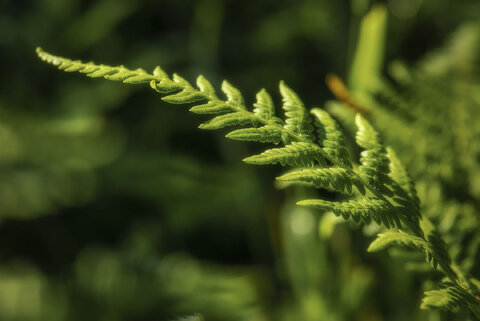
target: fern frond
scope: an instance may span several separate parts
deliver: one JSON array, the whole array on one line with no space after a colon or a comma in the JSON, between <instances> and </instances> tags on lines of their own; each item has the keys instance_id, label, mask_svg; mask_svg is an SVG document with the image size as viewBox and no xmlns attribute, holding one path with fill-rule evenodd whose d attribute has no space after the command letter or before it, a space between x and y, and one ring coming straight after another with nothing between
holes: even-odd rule
<instances>
[{"instance_id":1,"label":"fern frond","mask_svg":"<svg viewBox=\"0 0 480 321\"><path fill-rule=\"evenodd\" d=\"M230 139L278 143L283 142L285 146L268 150L260 154L246 158L245 162L253 164L276 164L306 167L311 167L317 163L326 168L325 158L334 165L335 170L320 172L301 172L307 176L297 175L294 179L324 187L328 186L339 191L351 191L354 184L362 194L369 190L377 200L383 204L381 208L374 206L380 214L371 217L387 226L400 226L399 219L404 220L413 231L417 232L416 222L409 222L411 214L407 205L408 201L399 197L392 199L401 205L397 206L386 199L393 194L388 187L392 181L389 176L389 160L385 149L381 143L377 133L365 119L358 114L356 121L358 128L356 139L358 143L364 150L361 154L359 171L353 170L344 143L343 133L334 120L324 111L315 108L312 112L318 129L320 147L315 141L310 115L297 94L283 82L280 83L280 92L283 98L283 108L285 112L285 123L274 116L275 109L271 98L264 89L258 93L253 112L246 108L243 97L238 89L224 80L222 89L228 99L224 100L217 97L215 90L209 81L202 76L197 78L197 90L186 80L176 74L171 78L158 66L151 75L142 70L130 71L123 67L111 67L103 65L85 64L81 62L54 56L38 49L39 56L44 60L62 68L84 72L91 76L107 76L111 79L126 81L131 78L145 83L149 82L151 87L158 92L166 94L162 99L173 104L195 104L190 110L195 113L215 115L214 118L199 126L203 129L217 129L234 125L250 125L251 127L235 130L226 135ZM336 170L337 175L326 178L321 177ZM367 206L364 199L357 206ZM396 175L401 171L395 169L392 175ZM346 205L341 203L339 208Z\"/></svg>"},{"instance_id":2,"label":"fern frond","mask_svg":"<svg viewBox=\"0 0 480 321\"><path fill-rule=\"evenodd\" d=\"M480 300L471 295L466 289L452 282L445 282L440 284L439 289L437 290L426 291L421 306L422 309L437 308L449 310L456 312L459 309L467 309L473 312L476 317L480 319Z\"/></svg>"},{"instance_id":3,"label":"fern frond","mask_svg":"<svg viewBox=\"0 0 480 321\"><path fill-rule=\"evenodd\" d=\"M196 87L175 73L171 79L159 66L150 74L141 69L129 70L122 66L114 67L84 63L54 56L37 48L39 58L67 71L78 71L92 77L104 77L111 80L133 83L149 83L154 90L165 95L162 100L174 104L193 104L190 110L195 113L214 116L199 127L203 129L217 129L235 125L248 127L234 130L225 136L231 139L276 143L283 142L283 147L269 149L262 153L243 159L250 164L277 164L309 168L297 170L279 177L279 180L312 184L317 187L344 193L352 193L354 185L364 197L337 202L316 199L299 201L298 205L329 211L348 220L368 223L372 220L388 228L401 229L402 222L409 229L408 233L396 232L381 234L377 240L373 242L369 249L373 251L395 244L413 247L425 253L429 262L435 267L439 265L453 284L459 285L460 281L450 266L450 259L440 237L433 231L424 228L420 229L419 218L419 201L412 183L400 162L391 150L387 151L381 142L378 134L363 116L357 115L356 120L357 128L356 141L363 150L360 155L360 165L358 169L352 166L351 158L346 151L345 142L342 130L331 116L320 108L312 110L318 132L318 141L314 136L311 116L296 93L281 81L280 92L283 99L284 121L275 116L275 108L269 94L264 89L259 92L252 112L245 105L244 98L239 90L226 81L222 82L222 90L227 99L219 98L210 82L202 76L197 77Z\"/></svg>"},{"instance_id":4,"label":"fern frond","mask_svg":"<svg viewBox=\"0 0 480 321\"><path fill-rule=\"evenodd\" d=\"M378 224L382 224L388 228L393 227L400 227L400 221L394 210L388 207L386 202L380 199L374 198L364 198L357 200L352 200L341 202L334 202L317 199L306 200L298 202L297 205L309 207L322 210L331 210L335 215L340 216L347 220L351 217L356 223L362 221L368 224L373 219Z\"/></svg>"},{"instance_id":5,"label":"fern frond","mask_svg":"<svg viewBox=\"0 0 480 321\"><path fill-rule=\"evenodd\" d=\"M294 171L281 176L276 179L283 181L312 184L317 188L331 189L338 192L351 194L354 185L363 196L365 193L365 188L362 183L353 176L346 169L339 167L332 167L328 168L321 168L303 169Z\"/></svg>"},{"instance_id":6,"label":"fern frond","mask_svg":"<svg viewBox=\"0 0 480 321\"><path fill-rule=\"evenodd\" d=\"M334 120L324 111L315 108L312 112L318 132L320 146L315 143L311 118L302 102L295 92L282 82L280 84L280 92L283 98L283 108L285 112L285 123L274 116L275 109L271 98L265 90L259 92L252 112L247 109L240 91L227 82L223 81L222 90L226 96L226 101L218 98L211 83L202 76L197 78L197 90L186 80L175 73L171 80L162 69L157 67L151 76L142 70L137 71L142 75L143 82L150 82L151 87L158 92L169 95L162 97L164 101L176 104L195 104L190 110L195 113L215 115L214 118L199 126L203 129L217 129L234 125L249 125L253 127L235 130L226 135L230 139L278 143L283 142L285 146L268 150L260 154L246 158L245 162L253 164L276 164L306 167L311 167L316 163L326 167L325 159L329 160L340 174L326 178L332 181L328 185L319 172L303 172L307 177L296 176L296 181L300 180L324 187L328 186L339 191L351 191L354 184L363 195L368 188L376 198L384 203L382 209L378 208L379 215L372 217L387 226L400 226L399 218L407 220L406 206L395 206L385 199L393 194L385 185L388 181L389 160L376 132L367 121L358 115L356 120L359 130L356 137L359 145L365 149L361 155L360 173L352 169L351 162L345 147L343 133ZM38 53L41 58L58 66L76 66L75 69L80 71L87 67L100 72L95 75L112 75L119 70L113 67L76 62L48 54L39 49ZM121 67L121 72L130 76L133 72ZM125 77L114 78L117 80L129 78ZM358 205L363 206L365 201L361 201ZM336 170L330 170L331 174Z\"/></svg>"}]
</instances>

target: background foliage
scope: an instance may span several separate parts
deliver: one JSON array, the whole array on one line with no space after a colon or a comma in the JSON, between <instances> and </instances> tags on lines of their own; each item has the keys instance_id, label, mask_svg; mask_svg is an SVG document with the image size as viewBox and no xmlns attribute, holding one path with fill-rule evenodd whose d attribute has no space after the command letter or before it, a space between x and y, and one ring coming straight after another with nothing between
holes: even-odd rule
<instances>
[{"instance_id":1,"label":"background foliage","mask_svg":"<svg viewBox=\"0 0 480 321\"><path fill-rule=\"evenodd\" d=\"M434 289L425 279L434 279L422 259L406 252L371 254L365 252L376 228L342 224L333 216L295 207L295 201L310 190L273 188L273 177L281 173L280 168L256 168L240 163L240 159L260 150L258 146L225 140L220 133L198 131L197 124L205 118L189 114L186 109L164 104L151 90L62 74L38 62L33 49L38 45L65 56L150 70L158 64L191 80L201 72L217 86L224 77L241 89L249 104L260 87L275 93L280 78L296 89L308 107L325 105L349 131L352 117L351 108L337 102L324 83L324 76L333 71L346 81L356 105L368 111L369 117L404 160L417 183L425 214L437 225L450 246L449 251L473 277L480 278L479 239L479 105L480 4L476 1L418 0L377 2L369 1L247 1L223 0L176 1L53 0L0 3L0 54L2 69L0 96L0 320L169 320L199 312L208 320L466 320L468 315L418 309L423 291ZM362 19L373 7L377 28L362 27ZM382 18L378 5L384 5L389 13Z\"/></svg>"}]
</instances>

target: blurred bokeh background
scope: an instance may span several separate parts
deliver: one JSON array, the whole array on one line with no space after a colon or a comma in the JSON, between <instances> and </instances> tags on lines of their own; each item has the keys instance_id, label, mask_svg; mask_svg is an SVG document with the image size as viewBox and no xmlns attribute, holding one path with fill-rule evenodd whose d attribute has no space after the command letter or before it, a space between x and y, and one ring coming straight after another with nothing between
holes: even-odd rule
<instances>
[{"instance_id":1,"label":"blurred bokeh background","mask_svg":"<svg viewBox=\"0 0 480 321\"><path fill-rule=\"evenodd\" d=\"M225 140L223 132L200 132L196 126L205 118L191 114L186 107L166 105L149 87L132 86L63 73L37 60L35 46L63 56L106 64L153 70L157 64L192 81L200 72L218 86L224 78L241 89L249 104L260 87L276 93L279 80L284 80L298 92L308 107L325 106L337 117L348 132L352 111L336 100L325 84L325 75L332 72L343 78L357 100L372 110L372 120L404 159L416 180L426 211L453 245L449 250L478 278L480 167L478 138L479 112L480 1L476 0L267 0L255 1L233 0L100 0L92 1L70 0L14 1L0 0L0 321L105 320L173 320L199 312L207 321L424 320L466 320L468 316L418 310L422 293L438 275L426 269L412 253L368 254L365 249L378 229L374 226L362 227L344 223L328 213L323 215L294 207L297 197L314 191L276 186L273 178L282 171L279 167L256 167L243 164L240 159L264 147ZM461 126L447 126L438 119L450 119L449 106L462 107ZM462 133L446 131L444 127L462 127Z\"/></svg>"}]
</instances>

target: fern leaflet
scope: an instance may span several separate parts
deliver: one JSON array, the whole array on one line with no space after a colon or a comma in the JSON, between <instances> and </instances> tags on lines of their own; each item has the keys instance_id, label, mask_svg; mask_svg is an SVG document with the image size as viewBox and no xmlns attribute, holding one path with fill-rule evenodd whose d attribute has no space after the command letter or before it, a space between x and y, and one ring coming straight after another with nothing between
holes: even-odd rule
<instances>
[{"instance_id":1,"label":"fern leaflet","mask_svg":"<svg viewBox=\"0 0 480 321\"><path fill-rule=\"evenodd\" d=\"M471 293L464 288L452 282L445 282L440 284L439 289L437 290L426 291L425 296L421 304L421 309L436 308L440 308L450 310L455 312L460 308L469 310L478 318L480 318L480 310L479 299L474 297Z\"/></svg>"}]
</instances>

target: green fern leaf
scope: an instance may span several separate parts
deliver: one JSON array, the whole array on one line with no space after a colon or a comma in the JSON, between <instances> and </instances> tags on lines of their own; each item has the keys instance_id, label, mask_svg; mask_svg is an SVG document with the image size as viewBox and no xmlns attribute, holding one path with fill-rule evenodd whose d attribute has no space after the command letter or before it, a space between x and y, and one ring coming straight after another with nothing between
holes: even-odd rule
<instances>
[{"instance_id":1,"label":"green fern leaf","mask_svg":"<svg viewBox=\"0 0 480 321\"><path fill-rule=\"evenodd\" d=\"M270 149L258 155L255 155L244 159L244 163L260 165L271 164L275 164L279 163L283 166L287 165L291 166L312 167L315 161L318 161L323 158L319 154L316 146L312 144L300 142L292 142L291 144L281 148Z\"/></svg>"},{"instance_id":2,"label":"green fern leaf","mask_svg":"<svg viewBox=\"0 0 480 321\"><path fill-rule=\"evenodd\" d=\"M215 102L210 102L205 104L193 106L190 110L192 112L198 114L221 114L233 111L230 105L227 104L222 102L214 101Z\"/></svg>"},{"instance_id":3,"label":"green fern leaf","mask_svg":"<svg viewBox=\"0 0 480 321\"><path fill-rule=\"evenodd\" d=\"M217 99L217 98L214 87L212 85L203 75L199 75L197 79L197 86L200 90L203 93L211 99Z\"/></svg>"},{"instance_id":4,"label":"green fern leaf","mask_svg":"<svg viewBox=\"0 0 480 321\"><path fill-rule=\"evenodd\" d=\"M271 98L265 90L259 91L253 111L248 111L241 92L224 80L222 90L227 100L218 99L212 84L202 76L198 77L195 88L186 80L175 74L170 78L159 66L150 75L142 69L130 70L122 66L115 67L85 63L51 55L38 48L37 53L41 59L69 72L77 71L91 77L101 77L126 83L148 83L156 91L166 95L162 100L175 104L195 104L191 108L192 112L200 114L212 114L214 118L199 126L204 129L217 129L234 125L249 125L253 127L235 130L226 135L230 139L277 143L284 142L284 147L270 149L258 155L250 156L243 161L252 164L277 164L304 167L312 167L317 163L326 168L303 169L281 176L280 180L308 183L321 188L333 189L338 192L352 192L354 185L363 194L369 193L373 197L337 202L318 200L306 200L298 202L299 205L332 211L335 215L358 222L362 221L367 223L372 220L388 228L401 228L400 219L412 231L412 235L383 234L371 244L370 251L394 244L402 244L422 250L434 267L438 264L456 287L459 283L458 277L450 266L450 259L441 238L432 230L419 224L419 203L413 186L401 164L392 152L388 153L380 141L378 134L367 121L359 115L355 118L358 128L356 139L358 145L364 149L361 153L359 170L353 169L345 147L343 133L334 120L325 112L319 109L312 110L318 130L319 145L316 144L310 115L296 93L281 82L280 87L285 115L285 122L275 117L275 109ZM329 161L332 167L326 167L325 158Z\"/></svg>"},{"instance_id":5,"label":"green fern leaf","mask_svg":"<svg viewBox=\"0 0 480 321\"><path fill-rule=\"evenodd\" d=\"M318 138L323 150L330 156L340 161L344 165L350 168L353 167L349 159L349 155L346 149L344 134L334 119L325 111L319 108L315 108L310 111L314 118L314 124L316 125L317 129Z\"/></svg>"},{"instance_id":6,"label":"green fern leaf","mask_svg":"<svg viewBox=\"0 0 480 321\"><path fill-rule=\"evenodd\" d=\"M198 92L192 90L186 89L184 90L183 90L179 93L162 97L162 100L168 103L175 104L186 104L193 103L195 102L204 100L203 96L198 94Z\"/></svg>"},{"instance_id":7,"label":"green fern leaf","mask_svg":"<svg viewBox=\"0 0 480 321\"><path fill-rule=\"evenodd\" d=\"M166 94L183 89L180 86L180 85L169 79L162 79L160 80L152 80L150 83L151 88L158 92L162 94Z\"/></svg>"},{"instance_id":8,"label":"green fern leaf","mask_svg":"<svg viewBox=\"0 0 480 321\"><path fill-rule=\"evenodd\" d=\"M286 122L285 128L290 131L313 142L314 138L312 134L313 132L313 127L311 123L311 119L303 103L294 91L291 89L282 81L280 84L280 92L283 98L283 109L285 110Z\"/></svg>"},{"instance_id":9,"label":"green fern leaf","mask_svg":"<svg viewBox=\"0 0 480 321\"><path fill-rule=\"evenodd\" d=\"M200 129L213 130L235 125L244 125L248 124L255 125L257 124L258 120L255 116L250 113L246 112L233 112L235 113L230 113L218 116L204 123L199 126Z\"/></svg>"},{"instance_id":10,"label":"green fern leaf","mask_svg":"<svg viewBox=\"0 0 480 321\"><path fill-rule=\"evenodd\" d=\"M447 253L438 249L441 245L434 242L430 239L426 240L423 238L400 231L390 231L379 234L375 240L370 245L368 249L369 252L375 252L389 247L394 245L403 246L419 250L421 252L425 255L426 261L430 263L435 270L436 270L440 262L449 262L450 260ZM441 266L445 269L444 265Z\"/></svg>"},{"instance_id":11,"label":"green fern leaf","mask_svg":"<svg viewBox=\"0 0 480 321\"><path fill-rule=\"evenodd\" d=\"M356 186L360 193L365 194L365 189L362 183L354 178L348 171L343 168L337 167L332 167L328 168L317 168L296 170L276 178L281 181L298 182L311 184L318 188L330 189L338 192L352 194L352 186Z\"/></svg>"},{"instance_id":12,"label":"green fern leaf","mask_svg":"<svg viewBox=\"0 0 480 321\"><path fill-rule=\"evenodd\" d=\"M374 198L364 198L357 200L350 200L342 202L334 202L317 199L306 200L297 202L298 205L323 210L331 210L335 215L340 216L340 215L346 220L352 218L354 222L358 223L358 222L362 221L367 224L369 224L372 218L377 224L383 224L388 228L397 226L398 228L400 225L399 219L385 201Z\"/></svg>"},{"instance_id":13,"label":"green fern leaf","mask_svg":"<svg viewBox=\"0 0 480 321\"><path fill-rule=\"evenodd\" d=\"M200 91L196 90L189 82L178 75L174 73L173 77L173 81L177 84L182 88L180 92L175 94L162 97L163 101L173 104L187 104L199 101L202 101L206 99L205 95Z\"/></svg>"},{"instance_id":14,"label":"green fern leaf","mask_svg":"<svg viewBox=\"0 0 480 321\"><path fill-rule=\"evenodd\" d=\"M268 120L273 118L275 115L275 107L274 105L271 97L265 89L263 89L259 92L258 92L256 96L257 100L255 104L254 105L254 113L260 117Z\"/></svg>"},{"instance_id":15,"label":"green fern leaf","mask_svg":"<svg viewBox=\"0 0 480 321\"><path fill-rule=\"evenodd\" d=\"M96 65L92 63L84 63L80 61L74 61L62 57L54 56L44 51L40 48L36 49L37 54L42 60L58 67L58 68L67 72L79 72L84 73L88 76L94 78L103 77L110 80L119 81L138 84L143 83L148 83L155 79L155 77L149 74L142 69L137 69L133 71L127 69L122 66L116 67L112 67L104 65Z\"/></svg>"},{"instance_id":16,"label":"green fern leaf","mask_svg":"<svg viewBox=\"0 0 480 321\"><path fill-rule=\"evenodd\" d=\"M226 81L223 81L222 86L222 90L228 98L227 102L241 109L246 110L243 97L240 91L236 88Z\"/></svg>"},{"instance_id":17,"label":"green fern leaf","mask_svg":"<svg viewBox=\"0 0 480 321\"><path fill-rule=\"evenodd\" d=\"M423 252L432 253L429 243L423 239L419 237L414 236L401 231L388 231L384 233L378 234L377 238L371 243L367 250L369 252L374 252L382 250L391 246L396 245L404 246L417 249Z\"/></svg>"},{"instance_id":18,"label":"green fern leaf","mask_svg":"<svg viewBox=\"0 0 480 321\"><path fill-rule=\"evenodd\" d=\"M257 128L247 128L235 130L226 135L226 137L234 140L247 141L255 141L265 143L272 143L277 144L281 142L281 132L276 128L267 125L263 127Z\"/></svg>"},{"instance_id":19,"label":"green fern leaf","mask_svg":"<svg viewBox=\"0 0 480 321\"><path fill-rule=\"evenodd\" d=\"M357 144L365 150L361 152L360 161L362 165L358 168L362 173L364 178L370 183L375 186L384 194L391 197L393 194L385 185L389 180L388 174L389 172L389 162L386 151L381 142L378 134L369 123L368 121L359 114L356 115L356 124L358 128L356 138Z\"/></svg>"}]
</instances>

